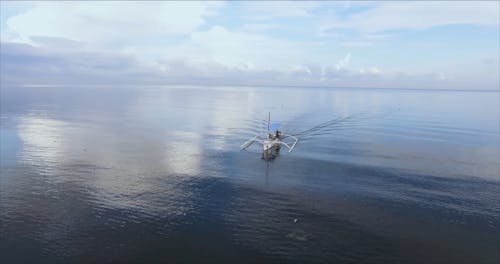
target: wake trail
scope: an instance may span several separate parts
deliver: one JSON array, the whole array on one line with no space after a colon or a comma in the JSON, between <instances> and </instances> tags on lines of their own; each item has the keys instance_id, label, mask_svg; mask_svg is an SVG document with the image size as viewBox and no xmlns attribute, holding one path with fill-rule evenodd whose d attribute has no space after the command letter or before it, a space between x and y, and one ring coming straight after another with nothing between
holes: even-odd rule
<instances>
[{"instance_id":1,"label":"wake trail","mask_svg":"<svg viewBox=\"0 0 500 264\"><path fill-rule=\"evenodd\" d=\"M378 118L382 118L386 116L391 113L373 113L361 112L363 113L354 114L343 117L340 117L329 120L319 124L307 129L295 133L291 133L291 135L304 139L313 136L318 136L327 134L327 133L345 129L348 129L363 126L363 121L372 120Z\"/></svg>"}]
</instances>

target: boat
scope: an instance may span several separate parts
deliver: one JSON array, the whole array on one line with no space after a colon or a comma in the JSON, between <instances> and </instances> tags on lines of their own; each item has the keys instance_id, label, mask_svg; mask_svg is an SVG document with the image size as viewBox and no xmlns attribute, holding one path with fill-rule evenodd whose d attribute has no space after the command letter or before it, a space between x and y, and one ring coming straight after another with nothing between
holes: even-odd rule
<instances>
[{"instance_id":1,"label":"boat","mask_svg":"<svg viewBox=\"0 0 500 264\"><path fill-rule=\"evenodd\" d=\"M262 144L263 150L264 152L275 151L279 151L281 146L285 146L289 152L292 152L296 145L299 139L298 137L288 134L283 133L280 129L280 124L276 122L272 123L270 121L270 114L269 112L267 127L267 131L264 131L265 136L264 137L257 135L251 138L241 145L241 149L244 150L251 146L253 144L257 142ZM286 141L285 139L291 139Z\"/></svg>"}]
</instances>

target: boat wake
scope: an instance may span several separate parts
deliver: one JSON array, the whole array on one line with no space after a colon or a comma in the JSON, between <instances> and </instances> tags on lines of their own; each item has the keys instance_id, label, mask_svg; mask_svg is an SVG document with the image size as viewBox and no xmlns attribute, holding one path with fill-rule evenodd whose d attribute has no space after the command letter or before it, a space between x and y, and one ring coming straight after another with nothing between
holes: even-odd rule
<instances>
[{"instance_id":1,"label":"boat wake","mask_svg":"<svg viewBox=\"0 0 500 264\"><path fill-rule=\"evenodd\" d=\"M361 127L364 123L366 121L384 117L389 113L370 113L364 112L336 118L322 122L309 128L303 130L299 130L299 132L291 132L290 134L305 140L309 138L319 136L326 135L339 130L347 129L351 129L355 127Z\"/></svg>"}]
</instances>

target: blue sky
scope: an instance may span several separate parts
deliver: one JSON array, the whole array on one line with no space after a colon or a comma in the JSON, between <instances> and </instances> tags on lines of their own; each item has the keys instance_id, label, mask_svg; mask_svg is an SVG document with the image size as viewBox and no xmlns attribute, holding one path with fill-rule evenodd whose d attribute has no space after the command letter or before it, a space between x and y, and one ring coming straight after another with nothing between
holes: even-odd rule
<instances>
[{"instance_id":1,"label":"blue sky","mask_svg":"<svg viewBox=\"0 0 500 264\"><path fill-rule=\"evenodd\" d=\"M237 85L293 85L415 88L499 89L500 5L498 1L390 2L313 2L265 2L261 1L229 2L36 2L1 2L1 75L3 83L42 84L105 83L164 84L175 83Z\"/></svg>"}]
</instances>

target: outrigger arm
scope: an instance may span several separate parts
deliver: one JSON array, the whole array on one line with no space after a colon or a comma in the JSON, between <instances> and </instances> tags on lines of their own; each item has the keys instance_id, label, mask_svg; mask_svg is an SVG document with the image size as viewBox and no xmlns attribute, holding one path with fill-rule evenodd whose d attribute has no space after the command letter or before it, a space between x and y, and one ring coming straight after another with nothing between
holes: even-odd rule
<instances>
[{"instance_id":1,"label":"outrigger arm","mask_svg":"<svg viewBox=\"0 0 500 264\"><path fill-rule=\"evenodd\" d=\"M250 139L244 143L240 146L241 150L244 150L249 147L254 143L257 142L263 143L266 141L262 140L259 136L254 136L254 137ZM284 142L280 140L278 143L282 145L283 145L289 149L289 152L292 152L297 143L299 139L300 138L290 135L286 134L282 134L283 136L290 137L294 139L294 141L291 145Z\"/></svg>"},{"instance_id":2,"label":"outrigger arm","mask_svg":"<svg viewBox=\"0 0 500 264\"><path fill-rule=\"evenodd\" d=\"M261 140L258 140L258 136L254 136L254 137L250 139L244 143L240 146L242 150L243 150L247 148L253 144L254 142L259 141Z\"/></svg>"},{"instance_id":3,"label":"outrigger arm","mask_svg":"<svg viewBox=\"0 0 500 264\"><path fill-rule=\"evenodd\" d=\"M278 142L281 144L285 146L289 149L289 152L293 152L292 151L297 143L299 139L297 139L299 138L291 135L285 134L283 134L283 136L287 136L293 138L294 140L293 144L291 146L288 144L282 141Z\"/></svg>"}]
</instances>

